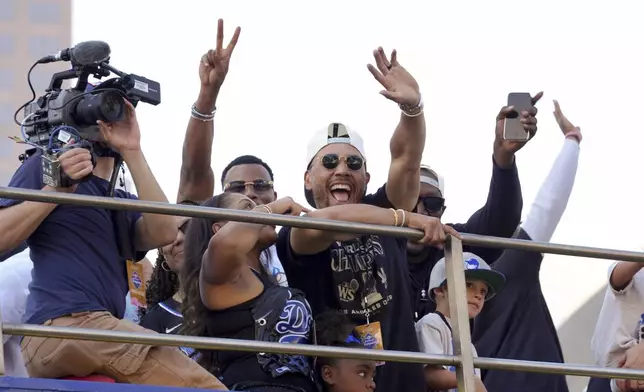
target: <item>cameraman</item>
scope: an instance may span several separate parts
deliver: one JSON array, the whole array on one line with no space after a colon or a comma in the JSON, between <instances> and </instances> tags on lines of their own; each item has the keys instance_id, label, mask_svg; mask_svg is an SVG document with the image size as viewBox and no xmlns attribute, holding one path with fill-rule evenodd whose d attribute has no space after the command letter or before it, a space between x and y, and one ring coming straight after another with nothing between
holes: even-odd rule
<instances>
[{"instance_id":1,"label":"cameraman","mask_svg":"<svg viewBox=\"0 0 644 392\"><path fill-rule=\"evenodd\" d=\"M151 332L123 319L128 284L125 255L135 253L135 261L143 259L146 251L163 246L173 241L178 232L172 216L117 211L113 212L100 208L0 199L0 253L18 247L24 240L28 244L34 266L26 312L24 318L26 323L60 327L75 327L133 332ZM222 384L176 348L35 337L25 337L21 344L25 364L31 377L54 378L100 374L113 378L117 382L222 389ZM71 179L83 181L69 188L43 187L40 153L27 159L14 175L8 186L56 192L108 197L109 178L114 168L113 158L98 157L93 168L90 151L82 148L74 148L63 153L59 158L63 170ZM133 106L128 101L124 120L112 124L98 123L106 144L120 154L130 171L141 199L168 203L148 165L140 147L140 130ZM134 195L116 189L114 197L135 199Z\"/></svg>"}]
</instances>

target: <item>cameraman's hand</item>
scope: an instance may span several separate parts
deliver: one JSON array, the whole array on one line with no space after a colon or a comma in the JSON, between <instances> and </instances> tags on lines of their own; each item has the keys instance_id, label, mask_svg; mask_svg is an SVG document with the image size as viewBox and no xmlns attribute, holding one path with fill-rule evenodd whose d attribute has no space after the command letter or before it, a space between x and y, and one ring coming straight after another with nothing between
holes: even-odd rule
<instances>
[{"instance_id":1,"label":"cameraman's hand","mask_svg":"<svg viewBox=\"0 0 644 392\"><path fill-rule=\"evenodd\" d=\"M118 152L123 156L130 152L136 152L140 151L140 130L134 106L128 101L124 99L126 107L124 117L121 121L108 124L99 120L98 123L101 133L107 144Z\"/></svg>"},{"instance_id":2,"label":"cameraman's hand","mask_svg":"<svg viewBox=\"0 0 644 392\"><path fill-rule=\"evenodd\" d=\"M58 157L61 167L65 174L70 178L74 180L79 180L91 174L93 170L91 152L84 148L73 148L67 151L66 151ZM56 190L71 193L76 190L77 184L76 184L69 188L59 188Z\"/></svg>"},{"instance_id":3,"label":"cameraman's hand","mask_svg":"<svg viewBox=\"0 0 644 392\"><path fill-rule=\"evenodd\" d=\"M442 248L448 234L460 239L461 237L459 233L450 226L442 224L439 219L420 214L407 212L408 227L420 230L424 232L424 237L416 242L433 246L438 248Z\"/></svg>"}]
</instances>

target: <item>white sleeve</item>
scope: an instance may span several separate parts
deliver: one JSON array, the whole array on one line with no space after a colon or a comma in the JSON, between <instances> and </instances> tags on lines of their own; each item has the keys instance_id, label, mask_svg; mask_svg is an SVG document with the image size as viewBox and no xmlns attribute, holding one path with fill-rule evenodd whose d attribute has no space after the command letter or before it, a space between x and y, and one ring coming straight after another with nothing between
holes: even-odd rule
<instances>
[{"instance_id":1,"label":"white sleeve","mask_svg":"<svg viewBox=\"0 0 644 392\"><path fill-rule=\"evenodd\" d=\"M638 343L637 329L642 315L641 305L644 300L644 270L636 274L625 290L615 291L608 285L591 342L591 348L597 364L604 367L616 367L619 361L628 349L634 346ZM609 268L609 277L617 263Z\"/></svg>"},{"instance_id":2,"label":"white sleeve","mask_svg":"<svg viewBox=\"0 0 644 392\"><path fill-rule=\"evenodd\" d=\"M446 352L445 347L449 347L451 344L451 336L445 336L445 328L444 323L441 319L435 320L439 317L433 318L431 313L416 323L416 332L420 351L428 354L447 355L451 355L451 352Z\"/></svg>"},{"instance_id":3,"label":"white sleeve","mask_svg":"<svg viewBox=\"0 0 644 392\"><path fill-rule=\"evenodd\" d=\"M578 141L570 138L566 138L562 148L554 163L548 176L543 183L522 226L523 230L528 234L533 241L540 242L549 242L566 208L574 183L577 171L580 148Z\"/></svg>"}]
</instances>

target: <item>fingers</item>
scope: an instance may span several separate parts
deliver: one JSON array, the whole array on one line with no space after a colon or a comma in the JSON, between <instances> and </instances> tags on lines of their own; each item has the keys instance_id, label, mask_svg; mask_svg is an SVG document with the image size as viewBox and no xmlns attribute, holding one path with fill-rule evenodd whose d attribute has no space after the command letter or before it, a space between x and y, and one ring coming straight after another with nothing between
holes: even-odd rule
<instances>
[{"instance_id":1,"label":"fingers","mask_svg":"<svg viewBox=\"0 0 644 392\"><path fill-rule=\"evenodd\" d=\"M387 74L389 70L390 64L385 55L382 47L380 47L372 52L378 69L383 75Z\"/></svg>"},{"instance_id":2,"label":"fingers","mask_svg":"<svg viewBox=\"0 0 644 392\"><path fill-rule=\"evenodd\" d=\"M235 31L231 40L226 48L226 52L227 50L230 54L233 51L237 43L241 32L241 28L239 27L238 26L235 30Z\"/></svg>"},{"instance_id":3,"label":"fingers","mask_svg":"<svg viewBox=\"0 0 644 392\"><path fill-rule=\"evenodd\" d=\"M217 30L216 45L216 50L219 51L223 49L223 45L224 27L224 23L223 19L219 19L218 22Z\"/></svg>"},{"instance_id":4,"label":"fingers","mask_svg":"<svg viewBox=\"0 0 644 392\"><path fill-rule=\"evenodd\" d=\"M60 155L59 160L63 170L71 179L80 179L90 174L93 170L91 154L87 149L81 148L73 148Z\"/></svg>"},{"instance_id":5,"label":"fingers","mask_svg":"<svg viewBox=\"0 0 644 392\"><path fill-rule=\"evenodd\" d=\"M504 108L503 106L497 116L496 120L499 121L503 120L507 118L514 118L518 117L518 113L514 110L514 106L505 106Z\"/></svg>"},{"instance_id":6,"label":"fingers","mask_svg":"<svg viewBox=\"0 0 644 392\"><path fill-rule=\"evenodd\" d=\"M446 235L449 235L455 237L459 239L462 239L462 237L459 232L458 232L451 226L443 224L443 229Z\"/></svg>"},{"instance_id":7,"label":"fingers","mask_svg":"<svg viewBox=\"0 0 644 392\"><path fill-rule=\"evenodd\" d=\"M542 91L538 93L533 97L532 98L532 105L534 105L541 99L543 95L543 91Z\"/></svg>"},{"instance_id":8,"label":"fingers","mask_svg":"<svg viewBox=\"0 0 644 392\"><path fill-rule=\"evenodd\" d=\"M397 53L396 49L394 49L392 50L391 59L391 66L399 66L399 64L397 58Z\"/></svg>"},{"instance_id":9,"label":"fingers","mask_svg":"<svg viewBox=\"0 0 644 392\"><path fill-rule=\"evenodd\" d=\"M383 87L387 88L386 83L386 81L384 75L377 70L372 64L367 64L368 69L373 76Z\"/></svg>"}]
</instances>

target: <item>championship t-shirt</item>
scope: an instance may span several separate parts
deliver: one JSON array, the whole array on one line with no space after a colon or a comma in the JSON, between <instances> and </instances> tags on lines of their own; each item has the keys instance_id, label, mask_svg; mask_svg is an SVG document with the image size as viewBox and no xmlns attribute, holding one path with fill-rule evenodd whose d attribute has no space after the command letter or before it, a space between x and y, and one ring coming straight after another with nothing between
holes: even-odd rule
<instances>
[{"instance_id":1,"label":"championship t-shirt","mask_svg":"<svg viewBox=\"0 0 644 392\"><path fill-rule=\"evenodd\" d=\"M289 280L289 285L303 291L315 315L327 309L336 309L346 313L355 323L362 324L380 322L384 347L388 350L419 351L409 298L409 276L406 258L406 238L371 235L363 235L349 241L337 242L324 251L314 255L296 255L290 247L290 227L283 227L280 231L277 244L277 250ZM378 368L376 386L378 391L425 391L425 383L421 364L406 364L390 362ZM392 209L384 185L374 194L365 195L361 203Z\"/></svg>"}]
</instances>

